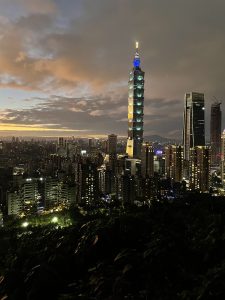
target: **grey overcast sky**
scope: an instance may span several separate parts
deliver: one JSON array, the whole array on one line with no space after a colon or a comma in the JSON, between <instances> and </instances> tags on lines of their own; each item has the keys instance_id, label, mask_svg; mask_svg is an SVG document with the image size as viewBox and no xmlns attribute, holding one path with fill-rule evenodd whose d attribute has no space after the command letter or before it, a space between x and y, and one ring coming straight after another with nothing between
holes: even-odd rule
<instances>
[{"instance_id":1,"label":"grey overcast sky","mask_svg":"<svg viewBox=\"0 0 225 300\"><path fill-rule=\"evenodd\" d=\"M145 94L145 135L158 134L167 137L180 138L182 130L183 100L185 92L194 91L205 93L206 105L206 127L208 132L209 124L210 106L214 96L223 101L225 94L225 0L219 0L97 0L0 0L0 135L12 135L55 136L60 135L99 136L111 133L127 136L127 88L128 74L131 69L136 39L140 44L141 66L146 73Z\"/></svg>"}]
</instances>

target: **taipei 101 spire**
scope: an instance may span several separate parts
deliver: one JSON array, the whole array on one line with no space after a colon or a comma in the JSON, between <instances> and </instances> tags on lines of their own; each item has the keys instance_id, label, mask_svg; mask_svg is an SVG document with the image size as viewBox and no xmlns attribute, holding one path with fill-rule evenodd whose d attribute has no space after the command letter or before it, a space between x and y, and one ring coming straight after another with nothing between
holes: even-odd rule
<instances>
[{"instance_id":1,"label":"taipei 101 spire","mask_svg":"<svg viewBox=\"0 0 225 300\"><path fill-rule=\"evenodd\" d=\"M144 112L143 114L144 104L144 75L145 73L141 70L140 65L139 44L140 43L136 42L136 51L135 56L133 62L133 67L129 75L128 90L129 88L128 95L128 135L126 152L130 158L140 158L141 154L141 148L143 141L143 120Z\"/></svg>"}]
</instances>

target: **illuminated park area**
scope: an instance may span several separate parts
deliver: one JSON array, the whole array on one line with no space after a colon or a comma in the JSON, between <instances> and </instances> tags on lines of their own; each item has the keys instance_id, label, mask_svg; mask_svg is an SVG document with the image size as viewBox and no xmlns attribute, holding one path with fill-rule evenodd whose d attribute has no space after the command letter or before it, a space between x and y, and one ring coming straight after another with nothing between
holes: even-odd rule
<instances>
[{"instance_id":1,"label":"illuminated park area","mask_svg":"<svg viewBox=\"0 0 225 300\"><path fill-rule=\"evenodd\" d=\"M51 226L54 228L62 228L70 226L74 223L67 212L63 211L65 212L57 213L57 215L54 211L54 213L45 214L36 216L35 215L23 217L18 219L13 220L13 222L11 222L11 227L20 227L26 229L32 227Z\"/></svg>"},{"instance_id":2,"label":"illuminated park area","mask_svg":"<svg viewBox=\"0 0 225 300\"><path fill-rule=\"evenodd\" d=\"M59 215L55 216L53 213L52 215L48 215L35 217L31 216L30 218L26 219L28 221L25 221L21 220L21 226L25 228L26 228L29 226L43 226L54 225L61 228L71 226L72 224L72 220L67 216L63 215Z\"/></svg>"}]
</instances>

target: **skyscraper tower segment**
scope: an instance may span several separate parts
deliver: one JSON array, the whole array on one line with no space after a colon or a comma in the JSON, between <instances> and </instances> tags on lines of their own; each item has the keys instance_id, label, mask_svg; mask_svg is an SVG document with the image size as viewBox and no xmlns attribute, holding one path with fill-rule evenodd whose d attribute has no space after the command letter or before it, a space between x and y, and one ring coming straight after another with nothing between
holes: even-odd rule
<instances>
[{"instance_id":1,"label":"skyscraper tower segment","mask_svg":"<svg viewBox=\"0 0 225 300\"><path fill-rule=\"evenodd\" d=\"M143 121L144 111L143 113L144 107L144 75L145 73L141 70L140 65L140 61L139 48L138 42L136 42L136 51L135 56L133 62L133 67L129 75L129 79L128 86L129 89L128 94L128 135L126 151L130 158L141 158L141 148L143 141Z\"/></svg>"},{"instance_id":2,"label":"skyscraper tower segment","mask_svg":"<svg viewBox=\"0 0 225 300\"><path fill-rule=\"evenodd\" d=\"M220 106L222 102L216 101L211 105L211 113L210 128L210 132L211 152L211 158L212 164L213 166L218 165L219 165L220 161L221 143L221 117L222 115Z\"/></svg>"},{"instance_id":3,"label":"skyscraper tower segment","mask_svg":"<svg viewBox=\"0 0 225 300\"><path fill-rule=\"evenodd\" d=\"M224 188L225 185L225 130L224 130L221 136L221 178L222 182Z\"/></svg>"},{"instance_id":4,"label":"skyscraper tower segment","mask_svg":"<svg viewBox=\"0 0 225 300\"><path fill-rule=\"evenodd\" d=\"M190 149L199 146L205 146L205 113L204 98L204 94L202 93L191 92L191 93L185 93L184 112L183 137L184 155L185 160L189 161L190 155Z\"/></svg>"}]
</instances>

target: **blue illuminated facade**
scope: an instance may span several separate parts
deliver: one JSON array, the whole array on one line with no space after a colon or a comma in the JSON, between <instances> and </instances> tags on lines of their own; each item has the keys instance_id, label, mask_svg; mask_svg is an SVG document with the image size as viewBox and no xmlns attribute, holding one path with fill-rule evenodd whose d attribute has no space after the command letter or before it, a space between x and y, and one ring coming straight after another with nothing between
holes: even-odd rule
<instances>
[{"instance_id":1,"label":"blue illuminated facade","mask_svg":"<svg viewBox=\"0 0 225 300\"><path fill-rule=\"evenodd\" d=\"M138 55L137 57L137 52L133 61L133 64L134 68L139 68L140 66L140 59Z\"/></svg>"},{"instance_id":2,"label":"blue illuminated facade","mask_svg":"<svg viewBox=\"0 0 225 300\"><path fill-rule=\"evenodd\" d=\"M133 62L133 68L130 73L129 76L128 89L129 87L128 96L128 134L127 147L126 152L130 158L141 158L141 148L143 141L143 127L144 123L143 121L144 111L143 113L144 107L144 73L140 67L140 63L141 63L139 54L138 43L136 43L136 51L135 56Z\"/></svg>"}]
</instances>

